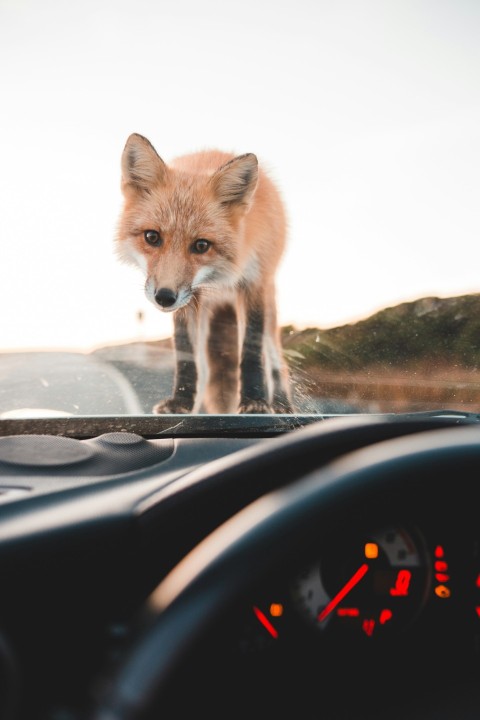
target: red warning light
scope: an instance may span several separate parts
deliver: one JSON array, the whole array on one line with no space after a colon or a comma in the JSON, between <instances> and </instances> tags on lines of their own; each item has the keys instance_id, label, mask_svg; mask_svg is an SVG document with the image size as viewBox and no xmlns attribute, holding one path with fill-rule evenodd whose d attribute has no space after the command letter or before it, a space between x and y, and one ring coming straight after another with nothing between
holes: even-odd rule
<instances>
[{"instance_id":1,"label":"red warning light","mask_svg":"<svg viewBox=\"0 0 480 720\"><path fill-rule=\"evenodd\" d=\"M444 550L442 546L440 545L435 546L434 555L437 558L443 558L444 556Z\"/></svg>"},{"instance_id":2,"label":"red warning light","mask_svg":"<svg viewBox=\"0 0 480 720\"><path fill-rule=\"evenodd\" d=\"M361 614L358 608L338 608L337 611L337 616L340 617L357 617Z\"/></svg>"},{"instance_id":3,"label":"red warning light","mask_svg":"<svg viewBox=\"0 0 480 720\"><path fill-rule=\"evenodd\" d=\"M437 560L434 565L435 569L435 571L440 572L444 572L448 570L448 565L445 561L441 561Z\"/></svg>"},{"instance_id":4,"label":"red warning light","mask_svg":"<svg viewBox=\"0 0 480 720\"><path fill-rule=\"evenodd\" d=\"M375 620L373 619L366 619L363 621L362 628L363 630L368 637L372 636L375 628Z\"/></svg>"},{"instance_id":5,"label":"red warning light","mask_svg":"<svg viewBox=\"0 0 480 720\"><path fill-rule=\"evenodd\" d=\"M380 624L384 624L389 621L392 617L392 611L389 609L382 609L380 613L379 620Z\"/></svg>"},{"instance_id":6,"label":"red warning light","mask_svg":"<svg viewBox=\"0 0 480 720\"><path fill-rule=\"evenodd\" d=\"M403 569L398 572L395 582L395 586L390 589L390 595L395 596L404 596L408 595L410 582L411 578L411 571Z\"/></svg>"}]
</instances>

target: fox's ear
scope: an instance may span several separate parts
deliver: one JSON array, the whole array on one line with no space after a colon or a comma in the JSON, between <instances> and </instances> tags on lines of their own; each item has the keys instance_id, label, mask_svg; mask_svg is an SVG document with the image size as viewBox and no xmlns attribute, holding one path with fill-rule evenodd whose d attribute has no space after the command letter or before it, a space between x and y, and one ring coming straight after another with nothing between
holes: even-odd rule
<instances>
[{"instance_id":1,"label":"fox's ear","mask_svg":"<svg viewBox=\"0 0 480 720\"><path fill-rule=\"evenodd\" d=\"M130 190L138 192L147 192L154 186L164 182L166 175L168 171L165 163L159 156L150 142L144 137L136 133L130 135L126 143L122 156L122 189L124 193Z\"/></svg>"},{"instance_id":2,"label":"fox's ear","mask_svg":"<svg viewBox=\"0 0 480 720\"><path fill-rule=\"evenodd\" d=\"M258 163L257 158L253 153L248 153L234 158L218 169L214 174L211 179L216 195L223 204L230 205L249 205L255 191L258 179Z\"/></svg>"}]
</instances>

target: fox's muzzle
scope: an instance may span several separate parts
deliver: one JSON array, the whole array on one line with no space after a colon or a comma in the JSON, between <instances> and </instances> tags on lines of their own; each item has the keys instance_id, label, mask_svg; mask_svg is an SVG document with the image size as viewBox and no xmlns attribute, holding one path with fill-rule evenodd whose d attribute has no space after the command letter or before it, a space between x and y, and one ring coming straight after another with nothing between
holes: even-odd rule
<instances>
[{"instance_id":1,"label":"fox's muzzle","mask_svg":"<svg viewBox=\"0 0 480 720\"><path fill-rule=\"evenodd\" d=\"M177 294L168 288L161 288L155 292L155 301L160 307L164 308L168 308L175 304L177 298Z\"/></svg>"}]
</instances>

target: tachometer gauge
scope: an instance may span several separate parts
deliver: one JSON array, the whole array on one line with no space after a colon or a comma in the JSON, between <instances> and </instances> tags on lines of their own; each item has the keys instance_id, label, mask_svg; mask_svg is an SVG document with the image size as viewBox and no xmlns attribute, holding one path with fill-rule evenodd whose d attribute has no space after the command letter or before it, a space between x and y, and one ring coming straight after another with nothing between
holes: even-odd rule
<instances>
[{"instance_id":1,"label":"tachometer gauge","mask_svg":"<svg viewBox=\"0 0 480 720\"><path fill-rule=\"evenodd\" d=\"M390 527L348 543L331 544L330 548L318 562L310 566L295 579L292 589L294 602L302 614L322 632L352 633L365 637L376 637L405 627L413 621L425 603L430 584L431 570L427 554L420 539L400 527Z\"/></svg>"}]
</instances>

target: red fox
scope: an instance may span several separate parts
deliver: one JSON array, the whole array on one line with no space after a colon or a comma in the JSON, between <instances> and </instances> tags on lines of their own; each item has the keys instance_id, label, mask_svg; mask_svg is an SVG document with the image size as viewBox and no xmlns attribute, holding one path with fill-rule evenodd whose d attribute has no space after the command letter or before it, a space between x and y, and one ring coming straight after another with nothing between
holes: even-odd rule
<instances>
[{"instance_id":1,"label":"red fox","mask_svg":"<svg viewBox=\"0 0 480 720\"><path fill-rule=\"evenodd\" d=\"M173 395L153 406L154 413L246 413L292 413L288 371L283 361L277 321L275 275L285 247L286 229L285 211L279 193L252 153L237 156L216 150L202 151L177 158L167 165L147 139L138 134L131 134L127 140L122 157L122 188L124 203L118 225L116 244L120 259L140 267L146 276L145 292L148 299L161 311L174 313L175 373Z\"/></svg>"}]
</instances>

